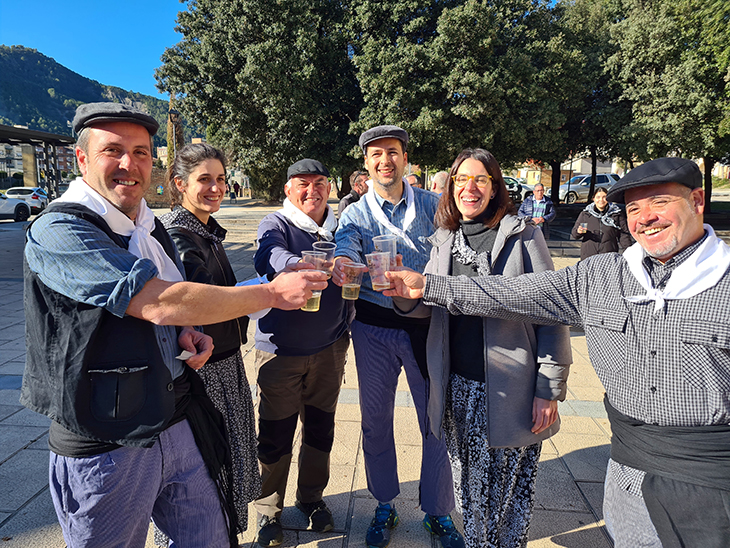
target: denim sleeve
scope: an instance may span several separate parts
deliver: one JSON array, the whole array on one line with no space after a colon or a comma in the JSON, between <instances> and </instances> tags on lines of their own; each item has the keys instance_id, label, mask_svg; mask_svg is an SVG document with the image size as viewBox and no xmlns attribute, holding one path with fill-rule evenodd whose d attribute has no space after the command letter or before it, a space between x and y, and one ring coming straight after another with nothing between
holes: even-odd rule
<instances>
[{"instance_id":1,"label":"denim sleeve","mask_svg":"<svg viewBox=\"0 0 730 548\"><path fill-rule=\"evenodd\" d=\"M336 247L335 256L345 256L354 261L360 262L364 260L364 252L362 242L362 236L360 228L367 222L360 214L360 206L357 204L351 204L344 212L339 221L339 224L335 236Z\"/></svg>"},{"instance_id":2,"label":"denim sleeve","mask_svg":"<svg viewBox=\"0 0 730 548\"><path fill-rule=\"evenodd\" d=\"M29 268L38 275L43 283L53 290L79 302L102 308L119 317L123 317L133 296L139 292L147 282L157 275L157 269L149 259L141 259L115 244L105 233L90 223L72 215L57 213L47 213L36 220L28 230L25 255Z\"/></svg>"}]
</instances>

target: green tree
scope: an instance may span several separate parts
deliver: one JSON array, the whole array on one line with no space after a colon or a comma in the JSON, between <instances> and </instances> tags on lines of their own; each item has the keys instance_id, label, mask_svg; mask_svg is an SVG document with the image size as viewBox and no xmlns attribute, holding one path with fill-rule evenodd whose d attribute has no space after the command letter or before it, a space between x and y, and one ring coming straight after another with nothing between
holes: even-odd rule
<instances>
[{"instance_id":1,"label":"green tree","mask_svg":"<svg viewBox=\"0 0 730 548\"><path fill-rule=\"evenodd\" d=\"M179 95L178 107L189 120L205 128L208 140L226 150L234 163L241 166L250 176L255 190L272 197L281 196L287 166L304 156L318 159L344 178L358 165L348 154L357 141L346 133L350 123L357 118L361 102L344 27L347 5L331 0L198 0L189 2L187 11L179 13L177 30L183 35L182 41L162 55L163 64L156 73L159 89L170 92L174 89Z\"/></svg>"},{"instance_id":2,"label":"green tree","mask_svg":"<svg viewBox=\"0 0 730 548\"><path fill-rule=\"evenodd\" d=\"M687 0L676 2L669 0L625 0L626 18L616 23L613 28L613 36L620 48L610 59L610 65L624 85L624 97L632 101L634 125L647 136L647 152L654 157L670 154L692 157L702 157L705 161L706 210L709 211L711 196L711 170L716 160L728 151L728 138L724 128L727 112L727 83L721 67L721 56L713 55L703 42L703 27L696 11L706 8L706 2ZM718 2L710 2L721 10Z\"/></svg>"}]
</instances>

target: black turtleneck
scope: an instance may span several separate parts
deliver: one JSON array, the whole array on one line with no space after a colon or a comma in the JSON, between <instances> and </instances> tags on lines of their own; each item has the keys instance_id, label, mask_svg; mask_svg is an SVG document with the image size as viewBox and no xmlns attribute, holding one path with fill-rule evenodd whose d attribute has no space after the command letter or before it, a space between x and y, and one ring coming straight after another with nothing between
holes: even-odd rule
<instances>
[{"instance_id":1,"label":"black turtleneck","mask_svg":"<svg viewBox=\"0 0 730 548\"><path fill-rule=\"evenodd\" d=\"M450 320L450 343L451 371L467 379L485 382L485 376L483 319L479 317L456 315L451 315ZM461 227L468 245L478 253L491 252L498 232L498 227L489 228L480 220L461 220ZM452 258L451 263L451 271L454 276L463 275L469 277L479 276L473 264L467 265L462 264Z\"/></svg>"}]
</instances>

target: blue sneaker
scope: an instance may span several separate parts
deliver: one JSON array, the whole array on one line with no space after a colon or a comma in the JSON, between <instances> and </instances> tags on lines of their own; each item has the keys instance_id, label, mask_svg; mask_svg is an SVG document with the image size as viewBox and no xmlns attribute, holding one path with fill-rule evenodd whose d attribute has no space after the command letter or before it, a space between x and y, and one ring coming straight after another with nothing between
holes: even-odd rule
<instances>
[{"instance_id":1,"label":"blue sneaker","mask_svg":"<svg viewBox=\"0 0 730 548\"><path fill-rule=\"evenodd\" d=\"M399 520L395 507L388 505L383 505L379 504L375 511L375 515L366 533L366 543L369 548L383 548L387 547L390 541L390 531L398 524Z\"/></svg>"},{"instance_id":2,"label":"blue sneaker","mask_svg":"<svg viewBox=\"0 0 730 548\"><path fill-rule=\"evenodd\" d=\"M439 536L441 544L443 548L465 548L465 543L462 534L458 531L454 525L450 515L440 516L434 516L426 514L423 521L424 527L433 535Z\"/></svg>"}]
</instances>

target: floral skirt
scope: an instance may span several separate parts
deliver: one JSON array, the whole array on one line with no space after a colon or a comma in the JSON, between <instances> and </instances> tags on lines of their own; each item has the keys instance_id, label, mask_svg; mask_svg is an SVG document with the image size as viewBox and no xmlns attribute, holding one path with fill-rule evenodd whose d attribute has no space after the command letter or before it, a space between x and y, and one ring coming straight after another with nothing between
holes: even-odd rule
<instances>
[{"instance_id":1,"label":"floral skirt","mask_svg":"<svg viewBox=\"0 0 730 548\"><path fill-rule=\"evenodd\" d=\"M233 466L234 503L238 517L237 532L246 531L248 522L248 503L260 496L261 488L260 474L258 465L254 410L250 388L245 372L242 355L240 351L225 359L208 363L197 371L204 383L207 394L216 408L223 416L228 434ZM167 537L155 527L155 544L167 547Z\"/></svg>"},{"instance_id":2,"label":"floral skirt","mask_svg":"<svg viewBox=\"0 0 730 548\"><path fill-rule=\"evenodd\" d=\"M457 509L463 516L464 535L467 548L524 548L527 544L528 530L533 511L536 475L541 448L541 443L519 448L491 448L487 436L487 414L484 383L470 380L453 373L450 377L444 421L444 433L452 469Z\"/></svg>"}]
</instances>

